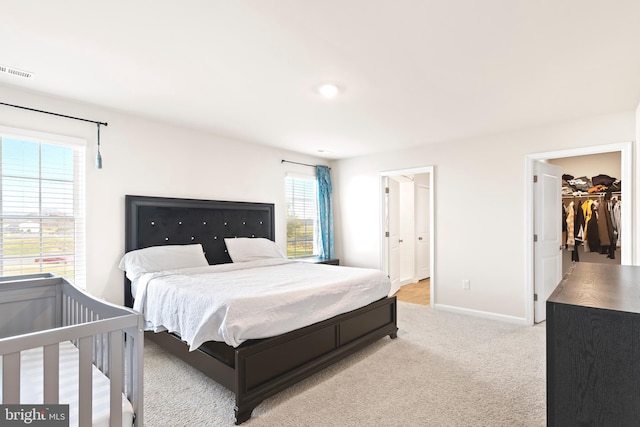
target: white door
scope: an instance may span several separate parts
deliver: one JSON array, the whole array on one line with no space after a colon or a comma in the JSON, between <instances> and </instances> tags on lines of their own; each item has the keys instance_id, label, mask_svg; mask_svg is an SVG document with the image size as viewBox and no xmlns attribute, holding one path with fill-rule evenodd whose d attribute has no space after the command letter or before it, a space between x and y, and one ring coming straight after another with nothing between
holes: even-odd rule
<instances>
[{"instance_id":1,"label":"white door","mask_svg":"<svg viewBox=\"0 0 640 427\"><path fill-rule=\"evenodd\" d=\"M561 196L561 178L562 172L561 167L536 160L534 167L534 173L538 179L534 184L534 290L536 299L534 305L534 322L540 322L546 320L546 301L558 284L562 277L561 238L562 233Z\"/></svg>"},{"instance_id":2,"label":"white door","mask_svg":"<svg viewBox=\"0 0 640 427\"><path fill-rule=\"evenodd\" d=\"M429 188L420 184L417 188L416 199L416 232L417 236L416 253L417 279L420 280L430 277L430 229L429 231L430 220L429 216L430 210L430 199Z\"/></svg>"},{"instance_id":3,"label":"white door","mask_svg":"<svg viewBox=\"0 0 640 427\"><path fill-rule=\"evenodd\" d=\"M388 235L389 260L388 258L389 271L388 271L391 283L391 288L390 295L394 295L400 288L400 199L399 183L392 179L388 179L387 185L388 191L387 195L388 211L387 222L388 220Z\"/></svg>"}]
</instances>

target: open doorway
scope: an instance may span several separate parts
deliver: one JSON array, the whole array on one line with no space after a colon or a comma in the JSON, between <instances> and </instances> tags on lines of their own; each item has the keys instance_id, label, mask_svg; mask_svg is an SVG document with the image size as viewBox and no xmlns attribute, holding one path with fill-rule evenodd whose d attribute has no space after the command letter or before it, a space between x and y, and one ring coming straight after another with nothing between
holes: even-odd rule
<instances>
[{"instance_id":1,"label":"open doorway","mask_svg":"<svg viewBox=\"0 0 640 427\"><path fill-rule=\"evenodd\" d=\"M603 263L620 265L622 257L622 241L618 237L618 228L624 228L620 216L622 203L626 203L630 200L623 201L621 196L620 179L622 172L621 151L552 159L547 162L561 167L563 182L562 193L563 229L562 274L566 274L574 262ZM581 236L583 240L568 237L566 216L575 217L575 212L589 210L588 205L592 206L592 210L597 212L596 218L600 233L591 233L592 241L590 242L587 236ZM582 235L581 231L570 220L569 223L574 235ZM607 226L613 230L613 239L610 238ZM594 191L583 191L588 188ZM601 191L597 191L601 185Z\"/></svg>"},{"instance_id":2,"label":"open doorway","mask_svg":"<svg viewBox=\"0 0 640 427\"><path fill-rule=\"evenodd\" d=\"M525 247L527 260L525 272L526 293L531 297L525 299L527 321L532 324L545 320L544 306L546 301L545 295L554 289L557 285L557 280L554 274L547 277L536 276L536 269L542 261L536 259L540 251L536 252L536 235L535 224L545 222L561 224L562 220L562 211L553 207L549 211L544 205L536 204L536 193L534 185L537 166L541 162L551 163L552 159L559 159L606 153L620 153L620 177L622 184L620 194L621 199L631 201L633 183L632 178L632 163L631 142L590 147L527 155L526 174L527 179L526 192L526 222ZM631 240L633 233L631 219L632 203L622 203L621 220L623 227L621 232L620 263L629 266L632 262ZM558 263L562 256L562 251L557 251ZM539 221L540 217L544 217L544 221Z\"/></svg>"},{"instance_id":3,"label":"open doorway","mask_svg":"<svg viewBox=\"0 0 640 427\"><path fill-rule=\"evenodd\" d=\"M424 303L433 306L434 300L434 208L433 167L422 167L380 173L382 198L381 215L382 221L381 240L381 266L392 282L392 294L410 284L412 292L421 293L420 287L424 287L422 295L426 297Z\"/></svg>"}]
</instances>

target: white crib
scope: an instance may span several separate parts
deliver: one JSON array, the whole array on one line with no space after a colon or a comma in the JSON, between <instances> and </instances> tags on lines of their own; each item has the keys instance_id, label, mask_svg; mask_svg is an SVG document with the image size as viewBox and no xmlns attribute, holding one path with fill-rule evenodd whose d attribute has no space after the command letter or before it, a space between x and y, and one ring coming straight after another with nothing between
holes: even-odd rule
<instances>
[{"instance_id":1,"label":"white crib","mask_svg":"<svg viewBox=\"0 0 640 427\"><path fill-rule=\"evenodd\" d=\"M58 276L45 273L0 278L0 352L2 363L1 375L2 379L1 400L2 404L69 404L70 425L89 426L115 426L126 425L143 426L143 317L135 311L95 299Z\"/></svg>"}]
</instances>

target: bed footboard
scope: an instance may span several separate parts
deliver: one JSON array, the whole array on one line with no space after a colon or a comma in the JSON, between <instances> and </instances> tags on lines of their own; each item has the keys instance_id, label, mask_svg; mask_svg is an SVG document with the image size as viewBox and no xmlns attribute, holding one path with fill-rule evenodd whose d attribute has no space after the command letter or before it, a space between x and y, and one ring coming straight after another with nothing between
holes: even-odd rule
<instances>
[{"instance_id":1,"label":"bed footboard","mask_svg":"<svg viewBox=\"0 0 640 427\"><path fill-rule=\"evenodd\" d=\"M254 408L266 398L275 394L339 361L387 335L394 339L397 335L397 318L396 297L391 297L373 303L362 308L271 339L259 342L254 345L238 349L236 353L236 405L235 409L236 424L240 424L249 419Z\"/></svg>"},{"instance_id":2,"label":"bed footboard","mask_svg":"<svg viewBox=\"0 0 640 427\"><path fill-rule=\"evenodd\" d=\"M387 335L395 339L397 335L397 303L396 296L380 300L361 308L303 328L272 338L246 343L235 349L235 366L229 366L199 349L192 352L188 351L188 346L177 337L166 332L158 333L147 332L147 337L235 393L236 403L234 410L236 424L241 424L249 419L254 408L267 398L339 361Z\"/></svg>"},{"instance_id":3,"label":"bed footboard","mask_svg":"<svg viewBox=\"0 0 640 427\"><path fill-rule=\"evenodd\" d=\"M62 278L51 274L33 275L0 278L0 316L8 321L0 323L0 353L2 357L2 404L21 404L20 362L21 352L42 347L43 361L43 404L59 404L59 355L60 343L71 341L78 350L78 386L79 394L78 415L79 425L92 425L92 371L94 365L109 379L110 411L110 425L119 426L122 422L122 399L123 393L133 407L134 425L143 427L143 321L142 316L132 310L94 299Z\"/></svg>"}]
</instances>

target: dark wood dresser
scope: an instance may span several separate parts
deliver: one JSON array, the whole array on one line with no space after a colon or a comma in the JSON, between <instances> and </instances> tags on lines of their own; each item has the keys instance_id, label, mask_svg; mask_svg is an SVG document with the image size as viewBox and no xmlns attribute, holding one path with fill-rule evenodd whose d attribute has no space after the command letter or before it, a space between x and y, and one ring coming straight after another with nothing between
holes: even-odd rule
<instances>
[{"instance_id":1,"label":"dark wood dresser","mask_svg":"<svg viewBox=\"0 0 640 427\"><path fill-rule=\"evenodd\" d=\"M546 332L547 346L547 425L560 427L577 426L640 426L640 267L587 263L576 263L565 276L546 302L547 318Z\"/></svg>"}]
</instances>

